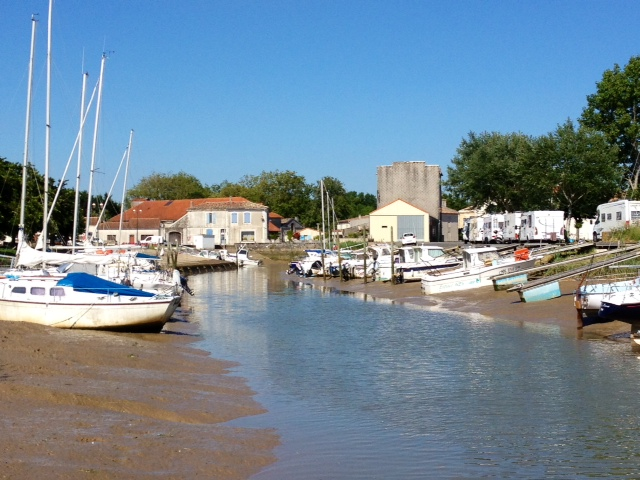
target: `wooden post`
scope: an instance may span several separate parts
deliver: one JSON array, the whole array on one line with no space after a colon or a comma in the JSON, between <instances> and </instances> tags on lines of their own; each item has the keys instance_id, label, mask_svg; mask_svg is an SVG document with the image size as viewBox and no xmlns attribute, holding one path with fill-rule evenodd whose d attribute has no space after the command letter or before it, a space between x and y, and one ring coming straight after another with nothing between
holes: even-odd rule
<instances>
[{"instance_id":1,"label":"wooden post","mask_svg":"<svg viewBox=\"0 0 640 480\"><path fill-rule=\"evenodd\" d=\"M391 226L391 231L390 229L391 235L391 278L392 284L395 284L395 275L394 254L394 241L393 230L393 226Z\"/></svg>"}]
</instances>

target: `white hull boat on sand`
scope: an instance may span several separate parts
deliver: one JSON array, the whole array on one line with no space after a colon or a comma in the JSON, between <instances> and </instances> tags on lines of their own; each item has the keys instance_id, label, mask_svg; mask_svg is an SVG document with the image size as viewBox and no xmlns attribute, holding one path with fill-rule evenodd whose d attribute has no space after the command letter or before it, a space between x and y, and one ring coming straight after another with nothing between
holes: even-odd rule
<instances>
[{"instance_id":1,"label":"white hull boat on sand","mask_svg":"<svg viewBox=\"0 0 640 480\"><path fill-rule=\"evenodd\" d=\"M496 247L479 247L466 249L462 251L463 262L461 266L450 269L429 270L422 278L421 283L423 294L433 294L470 289L492 285L492 277L527 269L532 267L536 260L533 258L523 259L522 255L517 256L512 253L508 255L500 255Z\"/></svg>"},{"instance_id":2,"label":"white hull boat on sand","mask_svg":"<svg viewBox=\"0 0 640 480\"><path fill-rule=\"evenodd\" d=\"M61 278L45 276L4 277L0 278L0 320L29 322L59 328L65 328L139 332L160 332L180 303L180 296L157 295L104 280L86 273L71 273Z\"/></svg>"}]
</instances>

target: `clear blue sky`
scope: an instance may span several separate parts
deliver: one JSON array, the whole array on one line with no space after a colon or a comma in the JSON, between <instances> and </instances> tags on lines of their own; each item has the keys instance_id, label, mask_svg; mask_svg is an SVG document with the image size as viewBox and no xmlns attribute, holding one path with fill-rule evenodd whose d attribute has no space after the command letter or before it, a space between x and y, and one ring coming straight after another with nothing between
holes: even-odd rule
<instances>
[{"instance_id":1,"label":"clear blue sky","mask_svg":"<svg viewBox=\"0 0 640 480\"><path fill-rule=\"evenodd\" d=\"M109 52L105 77L94 192L105 193L113 181L132 128L135 132L129 185L154 172L194 174L205 184L238 181L243 175L257 175L264 171L294 171L312 184L327 175L340 179L348 190L376 194L376 167L399 161L423 161L446 168L463 138L471 131L520 132L535 136L549 133L568 118L577 120L605 70L626 65L631 56L640 54L640 2L634 0L466 1L289 0L283 1L56 0L54 7L51 175L59 179L78 131L83 61L91 89L98 79L102 52ZM1 0L0 11L0 156L16 162L22 162L32 12L39 13L31 161L44 172L45 67L48 0ZM92 118L85 135L83 189L87 189L93 129ZM118 180L114 198L121 198L122 182ZM70 170L71 184L75 175L75 162Z\"/></svg>"}]
</instances>

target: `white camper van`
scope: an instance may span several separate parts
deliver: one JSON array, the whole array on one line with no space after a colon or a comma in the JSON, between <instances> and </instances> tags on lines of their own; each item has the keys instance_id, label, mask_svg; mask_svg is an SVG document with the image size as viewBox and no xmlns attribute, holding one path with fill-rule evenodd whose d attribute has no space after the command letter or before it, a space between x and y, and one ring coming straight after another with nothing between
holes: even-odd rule
<instances>
[{"instance_id":1,"label":"white camper van","mask_svg":"<svg viewBox=\"0 0 640 480\"><path fill-rule=\"evenodd\" d=\"M503 240L504 214L488 214L483 217L483 239L484 243L501 243Z\"/></svg>"},{"instance_id":2,"label":"white camper van","mask_svg":"<svg viewBox=\"0 0 640 480\"><path fill-rule=\"evenodd\" d=\"M597 215L593 231L593 238L594 242L601 240L607 240L612 232L617 229L621 229L629 226L633 224L640 225L640 201L621 200L599 205L597 208Z\"/></svg>"},{"instance_id":3,"label":"white camper van","mask_svg":"<svg viewBox=\"0 0 640 480\"><path fill-rule=\"evenodd\" d=\"M522 212L510 212L504 214L504 219L503 240L505 243L520 242L520 236L521 220Z\"/></svg>"},{"instance_id":4,"label":"white camper van","mask_svg":"<svg viewBox=\"0 0 640 480\"><path fill-rule=\"evenodd\" d=\"M531 211L529 212L523 212L521 216L521 232L520 230L521 241L532 241L537 240L542 241L555 242L564 240L564 211Z\"/></svg>"},{"instance_id":5,"label":"white camper van","mask_svg":"<svg viewBox=\"0 0 640 480\"><path fill-rule=\"evenodd\" d=\"M466 243L477 243L483 241L483 232L484 222L483 217L472 217L464 220L463 231L463 241Z\"/></svg>"}]
</instances>

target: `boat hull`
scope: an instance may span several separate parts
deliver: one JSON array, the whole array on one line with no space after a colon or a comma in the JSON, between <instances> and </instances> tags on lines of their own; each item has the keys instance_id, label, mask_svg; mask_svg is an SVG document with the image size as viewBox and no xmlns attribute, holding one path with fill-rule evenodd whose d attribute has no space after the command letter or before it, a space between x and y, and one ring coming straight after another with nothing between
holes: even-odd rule
<instances>
[{"instance_id":1,"label":"boat hull","mask_svg":"<svg viewBox=\"0 0 640 480\"><path fill-rule=\"evenodd\" d=\"M424 294L434 294L472 289L487 286L493 286L493 277L531 268L535 262L534 258L529 260L520 261L469 269L456 269L455 271L447 273L443 272L439 275L425 275L422 279L422 290Z\"/></svg>"}]
</instances>

